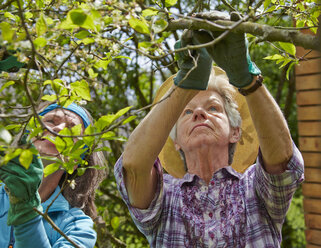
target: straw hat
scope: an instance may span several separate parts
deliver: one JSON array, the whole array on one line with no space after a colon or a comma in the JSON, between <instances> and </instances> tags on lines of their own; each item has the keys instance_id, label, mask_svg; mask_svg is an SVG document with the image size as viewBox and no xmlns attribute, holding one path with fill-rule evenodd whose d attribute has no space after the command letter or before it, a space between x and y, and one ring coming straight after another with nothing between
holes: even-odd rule
<instances>
[{"instance_id":1,"label":"straw hat","mask_svg":"<svg viewBox=\"0 0 321 248\"><path fill-rule=\"evenodd\" d=\"M257 156L259 144L258 141L257 134L254 127L246 101L244 96L243 96L236 91L234 98L238 105L238 110L240 113L242 120L242 124L241 128L242 132L242 136L237 144L232 166L237 172L243 173L249 166L253 164ZM178 178L182 178L186 173L183 162L179 153L175 148L174 141L169 136L162 150L159 155L160 160L162 165L167 172L173 176ZM173 75L166 80L157 91L154 103L158 102L163 96L172 86L175 75ZM221 77L228 81L228 79L224 71L218 67L213 66L213 70L216 77Z\"/></svg>"}]
</instances>

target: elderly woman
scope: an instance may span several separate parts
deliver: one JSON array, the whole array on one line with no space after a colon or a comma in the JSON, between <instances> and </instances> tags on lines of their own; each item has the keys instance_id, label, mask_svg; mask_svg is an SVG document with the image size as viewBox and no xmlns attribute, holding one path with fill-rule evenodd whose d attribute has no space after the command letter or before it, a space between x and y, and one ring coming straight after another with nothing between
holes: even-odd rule
<instances>
[{"instance_id":1,"label":"elderly woman","mask_svg":"<svg viewBox=\"0 0 321 248\"><path fill-rule=\"evenodd\" d=\"M75 167L74 175L69 175L62 170L59 170L48 176L43 178L43 166L46 167L50 162L46 160L42 160L35 155L28 170L21 166L18 158L13 159L7 164L0 167L0 178L5 185L2 184L0 188L0 247L75 247L55 230L52 226L34 211L34 208L46 210L49 205L52 204L48 211L48 215L59 228L63 232L74 242L81 247L89 248L94 247L96 240L96 234L93 228L93 221L97 216L94 200L95 190L103 178L104 172L89 168L85 172L83 176L76 176L77 170L77 164ZM43 116L43 122L47 128L57 133L65 128L69 128L81 124L83 130L92 122L89 113L84 109L76 104L72 104L65 108L62 108L56 104L51 104L38 115ZM33 144L41 156L59 157L59 154L54 144L45 139L33 139ZM98 165L103 166L105 160L102 153L94 153L89 156L83 153L83 157L88 161L88 166ZM74 178L76 185L73 190L69 185L63 189L62 194L60 194L62 183L69 178ZM49 131L45 131L44 135L50 135Z\"/></svg>"},{"instance_id":2,"label":"elderly woman","mask_svg":"<svg viewBox=\"0 0 321 248\"><path fill-rule=\"evenodd\" d=\"M196 54L192 51L180 54L178 62L180 70L174 80L174 84L165 95L162 101L155 106L134 131L131 135L122 156L115 166L115 174L120 192L129 209L135 224L146 237L152 247L280 247L282 225L293 194L303 179L303 163L301 155L293 143L285 119L273 98L262 84L260 71L248 56L244 35L240 34L230 34L224 40L213 46L197 50ZM241 137L241 126L244 131L243 144L246 138L250 140L255 137L248 137L248 129L242 127L240 117L233 94L233 87L230 83L239 88L240 93L244 95L258 136L260 151L244 150L243 157L248 158L251 153L256 153L257 157L256 163L250 167L242 174L231 168L234 147ZM166 147L169 135L174 126L174 147L181 153L187 169L182 178L176 178L171 175L162 173L161 162L157 157L161 154L167 154L164 158L167 172L177 172L174 164L169 164L169 156L175 152ZM184 35L180 45L205 43L213 39L210 33L195 32ZM228 81L221 69L215 68L211 73L212 63L207 53L227 73Z\"/></svg>"}]
</instances>

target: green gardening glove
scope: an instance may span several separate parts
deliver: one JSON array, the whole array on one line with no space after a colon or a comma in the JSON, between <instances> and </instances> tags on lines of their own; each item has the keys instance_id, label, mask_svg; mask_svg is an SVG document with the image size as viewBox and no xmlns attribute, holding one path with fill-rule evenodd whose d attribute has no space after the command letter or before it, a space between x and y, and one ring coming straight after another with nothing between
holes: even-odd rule
<instances>
[{"instance_id":1,"label":"green gardening glove","mask_svg":"<svg viewBox=\"0 0 321 248\"><path fill-rule=\"evenodd\" d=\"M209 56L204 48L196 50L188 50L181 52L177 53L177 59L179 71L174 79L174 84L182 88L191 89L204 90L207 88L209 77L211 72L212 64L212 60ZM184 47L188 45L195 45L199 44L193 35L193 31L188 30L184 32L180 40L175 44L174 48L177 49Z\"/></svg>"},{"instance_id":2,"label":"green gardening glove","mask_svg":"<svg viewBox=\"0 0 321 248\"><path fill-rule=\"evenodd\" d=\"M239 34L230 32L223 40L212 46L206 48L209 54L218 66L222 68L226 73L228 77L231 84L239 88L245 87L251 83L253 79L253 75L258 75L262 72L260 70L251 60L248 49L247 42L245 38L245 34ZM207 43L211 41L216 38L224 32L214 32L210 33L206 31L197 31L194 36L198 42L202 43ZM232 21L237 21L241 18L236 12L232 12L230 17Z\"/></svg>"},{"instance_id":3,"label":"green gardening glove","mask_svg":"<svg viewBox=\"0 0 321 248\"><path fill-rule=\"evenodd\" d=\"M1 45L0 47L0 74L2 71L11 72L16 72L21 68L25 66L25 64L18 61L16 56L14 56L10 53L15 53L14 51L8 52L5 48L1 48Z\"/></svg>"},{"instance_id":4,"label":"green gardening glove","mask_svg":"<svg viewBox=\"0 0 321 248\"><path fill-rule=\"evenodd\" d=\"M43 167L42 162L38 156L34 155L32 162L29 168L27 169L20 165L18 157L17 157L12 160L7 164L0 167L0 178L5 184L5 188L9 195L10 205L7 222L8 225L17 225L22 224L34 218L39 215L32 208L36 208L40 211L42 211L41 200L38 191L42 178L43 174Z\"/></svg>"}]
</instances>

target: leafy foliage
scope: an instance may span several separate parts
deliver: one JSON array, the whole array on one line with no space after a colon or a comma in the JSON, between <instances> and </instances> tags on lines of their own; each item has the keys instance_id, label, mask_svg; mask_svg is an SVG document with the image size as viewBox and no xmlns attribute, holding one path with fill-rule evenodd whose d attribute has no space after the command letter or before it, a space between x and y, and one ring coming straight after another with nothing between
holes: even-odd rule
<instances>
[{"instance_id":1,"label":"leafy foliage","mask_svg":"<svg viewBox=\"0 0 321 248\"><path fill-rule=\"evenodd\" d=\"M55 144L61 155L60 159L52 159L52 164L45 169L45 175L55 172L61 165L69 174L76 163L88 163L80 158L87 145L90 153L100 150L105 153L110 171L123 150L123 143L149 109L145 106L151 105L156 87L177 69L171 49L179 36L180 30L167 31L170 20L190 13L214 10L226 11L237 10L241 13L249 16L251 22L263 23L281 29L293 29L293 19L297 28L309 27L314 33L318 26L318 17L320 13L320 2L316 0L296 1L292 0L238 1L179 1L175 0L129 1L118 1L114 0L96 1L37 0L15 1L5 0L0 3L0 60L6 59L5 53L13 54L26 66L15 73L1 71L0 78L0 149L7 154L0 161L1 165L19 155L23 166L28 167L33 154L37 152L29 145L19 146L12 140L21 138L21 132L29 131L29 138L46 138ZM297 138L295 104L295 96L290 86L293 86L293 66L299 63L301 58L297 58L295 46L291 43L277 42L264 42L264 37L256 37L248 35L253 60L258 64L265 76L265 83L277 100L287 119L295 142ZM102 184L97 194L97 204L99 212L105 222L104 227L105 231L99 237L96 247L147 247L147 242L134 225L123 202L118 194L113 176L111 173ZM42 101L55 101L64 106L74 102L85 106L93 116L94 121L81 135L79 127L63 130L57 135L44 135L46 129L35 111ZM285 239L286 244L304 244L301 194L297 193L292 205L284 227ZM297 236L296 228L299 222L301 230ZM73 136L78 137L77 143L73 142ZM295 220L294 215L301 217ZM79 173L85 172L79 168Z\"/></svg>"}]
</instances>

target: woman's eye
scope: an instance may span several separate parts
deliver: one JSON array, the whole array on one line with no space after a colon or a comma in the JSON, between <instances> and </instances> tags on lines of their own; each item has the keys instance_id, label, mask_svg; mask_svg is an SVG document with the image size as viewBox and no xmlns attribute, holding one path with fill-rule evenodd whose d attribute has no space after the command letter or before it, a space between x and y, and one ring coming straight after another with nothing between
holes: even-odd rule
<instances>
[{"instance_id":1,"label":"woman's eye","mask_svg":"<svg viewBox=\"0 0 321 248\"><path fill-rule=\"evenodd\" d=\"M209 109L209 111L217 111L217 108L215 106L211 106Z\"/></svg>"},{"instance_id":2,"label":"woman's eye","mask_svg":"<svg viewBox=\"0 0 321 248\"><path fill-rule=\"evenodd\" d=\"M55 122L51 119L46 119L48 120L44 120L44 123L53 124Z\"/></svg>"},{"instance_id":3,"label":"woman's eye","mask_svg":"<svg viewBox=\"0 0 321 248\"><path fill-rule=\"evenodd\" d=\"M188 109L187 108L184 112L185 115L192 114L193 113L192 110Z\"/></svg>"}]
</instances>

